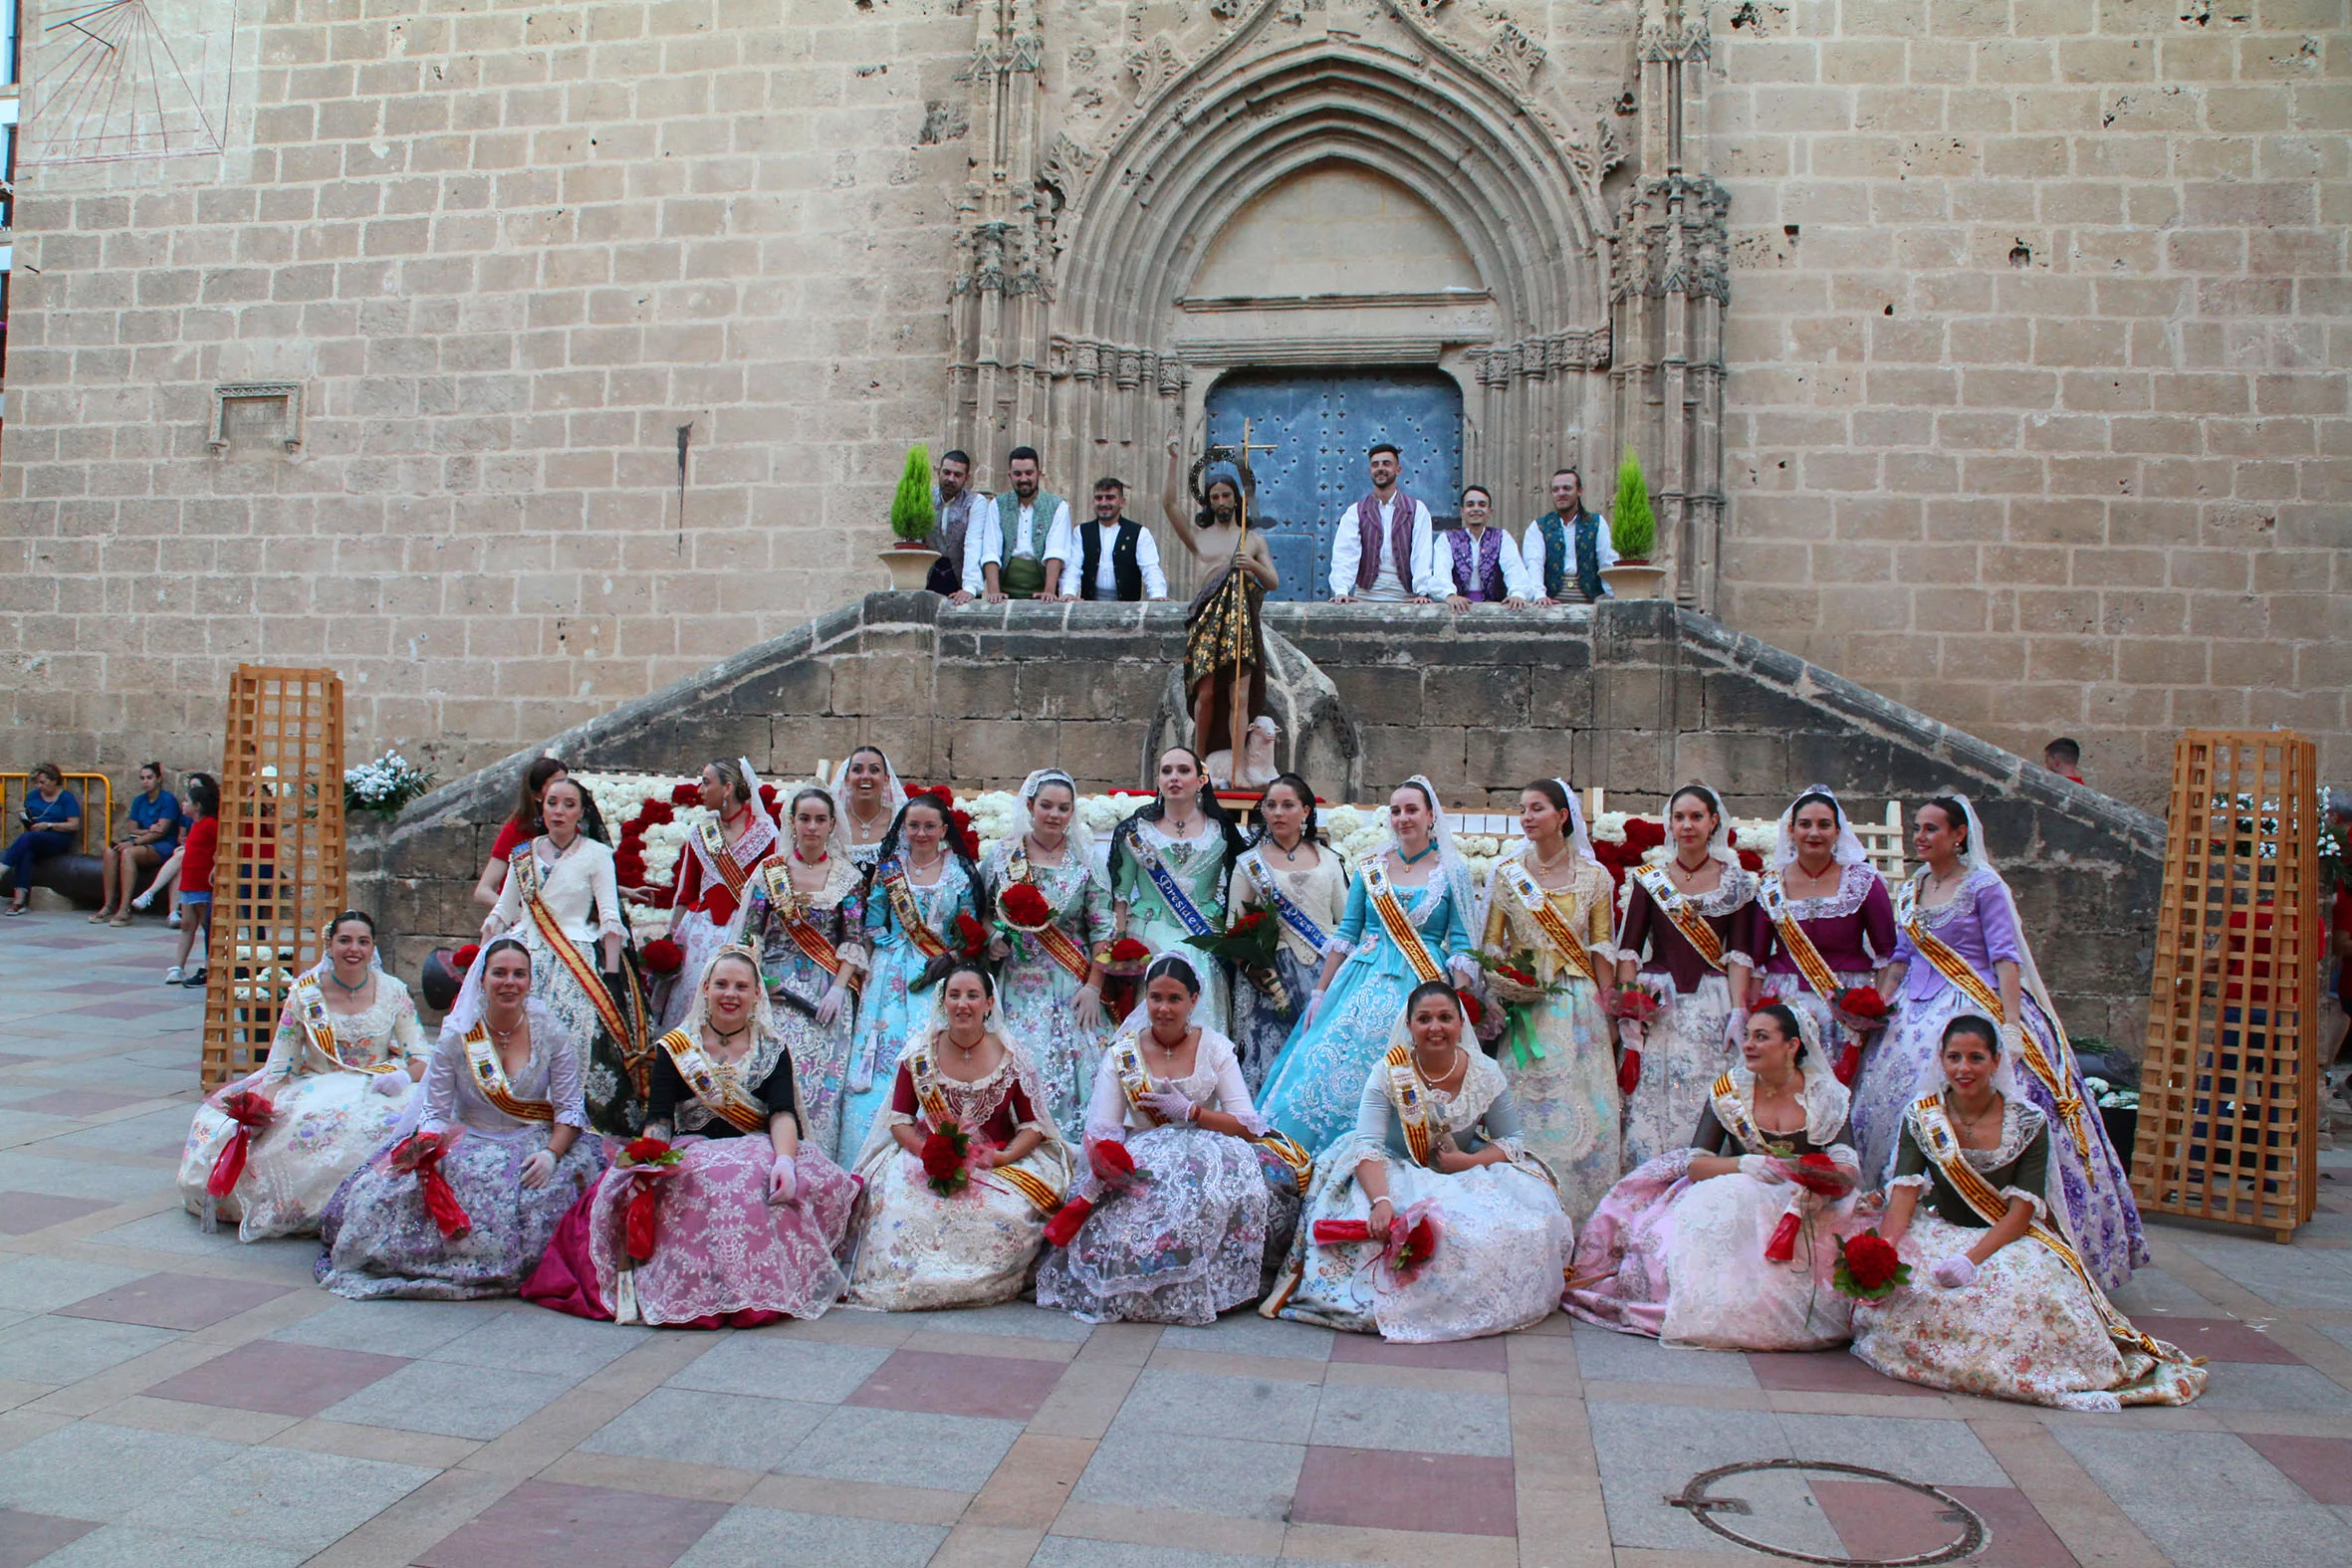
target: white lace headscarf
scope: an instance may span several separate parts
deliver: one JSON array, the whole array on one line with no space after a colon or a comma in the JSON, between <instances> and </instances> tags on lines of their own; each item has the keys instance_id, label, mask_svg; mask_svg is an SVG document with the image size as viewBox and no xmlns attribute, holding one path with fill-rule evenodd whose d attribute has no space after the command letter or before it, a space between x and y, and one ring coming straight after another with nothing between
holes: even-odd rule
<instances>
[{"instance_id":1,"label":"white lace headscarf","mask_svg":"<svg viewBox=\"0 0 2352 1568\"><path fill-rule=\"evenodd\" d=\"M846 815L835 789L819 778L797 785L788 791L780 791L779 802L781 818L779 845L781 852L789 853L797 843L797 831L794 821L795 799L811 788L821 790L829 807L832 823L825 844L826 855L836 859L848 859L850 850Z\"/></svg>"},{"instance_id":2,"label":"white lace headscarf","mask_svg":"<svg viewBox=\"0 0 2352 1568\"><path fill-rule=\"evenodd\" d=\"M1002 989L994 989L983 1026L984 1034L994 1034L1004 1042L1015 1076L1032 1107L1035 1124L1044 1130L1048 1145L1063 1145L1063 1136L1053 1116L1051 1101L1033 1057L1011 1029L1005 1013ZM932 987L934 999L929 1012L909 1033L890 1071L918 1050L944 1040L950 1027L945 999L946 979ZM851 1168L862 1173L870 1160L896 1146L886 1105L875 1116ZM935 1059L943 1052L934 1049Z\"/></svg>"},{"instance_id":3,"label":"white lace headscarf","mask_svg":"<svg viewBox=\"0 0 2352 1568\"><path fill-rule=\"evenodd\" d=\"M1783 1003L1795 1020L1803 1051L1796 1064L1804 1074L1800 1102L1806 1113L1806 1134L1816 1143L1829 1148L1829 1141L1846 1124L1850 1108L1850 1092L1837 1081L1830 1059L1825 1053L1821 1026L1809 1009ZM1732 1071L1735 1084L1753 1094L1754 1077L1736 1046Z\"/></svg>"},{"instance_id":4,"label":"white lace headscarf","mask_svg":"<svg viewBox=\"0 0 2352 1568\"><path fill-rule=\"evenodd\" d=\"M1563 778L1555 778L1551 781L1567 798L1567 810L1570 820L1570 840L1573 856L1597 867L1601 866L1591 838L1582 802L1576 790Z\"/></svg>"},{"instance_id":5,"label":"white lace headscarf","mask_svg":"<svg viewBox=\"0 0 2352 1568\"><path fill-rule=\"evenodd\" d=\"M882 758L885 775L883 797L885 828L905 805L909 796L888 755L877 747L862 745L855 749L836 766L830 781L822 781L835 802L836 815L841 820L844 839L847 835L847 775L850 762L859 754L871 751Z\"/></svg>"},{"instance_id":6,"label":"white lace headscarf","mask_svg":"<svg viewBox=\"0 0 2352 1568\"><path fill-rule=\"evenodd\" d=\"M1709 855L1732 869L1738 869L1740 864L1738 854L1731 841L1731 817L1723 806L1720 793L1712 786L1698 781L1692 781L1677 787L1669 796L1666 809L1667 836L1665 842L1644 859L1670 857L1676 854L1676 843L1672 831L1672 811L1675 798L1686 791L1698 791L1714 810L1719 821L1708 846Z\"/></svg>"},{"instance_id":7,"label":"white lace headscarf","mask_svg":"<svg viewBox=\"0 0 2352 1568\"><path fill-rule=\"evenodd\" d=\"M1072 812L1065 831L1064 856L1074 861L1091 862L1094 857L1092 834L1077 806L1078 794L1074 781L1068 773L1056 767L1032 771L1018 790L1012 844L1019 846L1033 828L1032 805L1041 789L1049 784L1059 784L1069 790L1072 800Z\"/></svg>"},{"instance_id":8,"label":"white lace headscarf","mask_svg":"<svg viewBox=\"0 0 2352 1568\"><path fill-rule=\"evenodd\" d=\"M1134 1005L1112 1029L1112 1039L1147 1031L1151 1023L1145 995L1152 970L1164 960L1173 959L1183 963L1193 975L1195 981L1196 1010L1191 1021L1207 1030L1215 1030L1215 1020L1202 1016L1197 1009L1197 1000L1206 995L1205 984L1207 966L1215 961L1206 954L1185 944L1164 949L1152 955L1138 980Z\"/></svg>"},{"instance_id":9,"label":"white lace headscarf","mask_svg":"<svg viewBox=\"0 0 2352 1568\"><path fill-rule=\"evenodd\" d=\"M1798 801L1817 794L1828 799L1840 831L1833 847L1833 862L1842 866L1868 862L1868 853L1851 824L1849 816L1838 797L1825 784L1816 784L1806 786L1779 815L1770 865L1777 871L1795 862L1798 853L1793 827Z\"/></svg>"},{"instance_id":10,"label":"white lace headscarf","mask_svg":"<svg viewBox=\"0 0 2352 1568\"><path fill-rule=\"evenodd\" d=\"M1431 843L1436 846L1439 867L1431 885L1441 878L1452 891L1457 918L1467 926L1480 913L1480 902L1469 867L1455 843L1448 818L1435 787L1425 775L1415 775L1396 787L1415 786L1425 794L1432 811ZM1403 853L1392 824L1386 829L1373 859L1395 849L1401 861ZM1400 898L1409 903L1401 889Z\"/></svg>"}]
</instances>

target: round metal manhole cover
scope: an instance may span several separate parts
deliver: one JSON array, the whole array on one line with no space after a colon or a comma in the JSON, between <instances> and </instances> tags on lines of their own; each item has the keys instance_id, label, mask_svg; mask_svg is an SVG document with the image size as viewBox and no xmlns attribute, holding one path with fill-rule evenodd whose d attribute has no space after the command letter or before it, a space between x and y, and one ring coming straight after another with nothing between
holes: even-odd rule
<instances>
[{"instance_id":1,"label":"round metal manhole cover","mask_svg":"<svg viewBox=\"0 0 2352 1568\"><path fill-rule=\"evenodd\" d=\"M1970 1558L1989 1544L1990 1532L1983 1518L1946 1490L1883 1470L1837 1461L1774 1458L1727 1464L1694 1475L1679 1494L1666 1497L1668 1506L1683 1509L1708 1530L1749 1549L1780 1558L1834 1568L1929 1568ZM1821 1499L1806 1481L1810 1475L1825 1476L1825 1487L1894 1486L1912 1494L1900 1510L1864 1507L1871 1516L1895 1512L1914 1516L1904 1544L1946 1535L1945 1543L1902 1555L1859 1556L1835 1549L1851 1539L1832 1526ZM1736 1477L1748 1477L1744 1485L1726 1487ZM1856 1532L1879 1536L1886 1532L1876 1529Z\"/></svg>"}]
</instances>

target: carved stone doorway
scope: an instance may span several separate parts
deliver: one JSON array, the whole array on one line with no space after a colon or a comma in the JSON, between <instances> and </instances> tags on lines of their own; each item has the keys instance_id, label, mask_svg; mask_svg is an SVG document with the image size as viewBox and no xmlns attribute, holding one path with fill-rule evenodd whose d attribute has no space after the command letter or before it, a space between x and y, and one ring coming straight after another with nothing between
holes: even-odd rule
<instances>
[{"instance_id":1,"label":"carved stone doorway","mask_svg":"<svg viewBox=\"0 0 2352 1568\"><path fill-rule=\"evenodd\" d=\"M1439 527L1457 520L1462 474L1463 394L1452 375L1423 366L1341 371L1237 370L1220 377L1207 396L1209 440L1226 446L1240 443L1245 417L1250 421L1253 444L1273 444L1275 451L1255 456L1258 485L1257 525L1264 530L1283 582L1274 599L1327 601L1333 534L1342 510L1368 491L1367 447L1382 440L1401 448L1402 489L1427 504Z\"/></svg>"}]
</instances>

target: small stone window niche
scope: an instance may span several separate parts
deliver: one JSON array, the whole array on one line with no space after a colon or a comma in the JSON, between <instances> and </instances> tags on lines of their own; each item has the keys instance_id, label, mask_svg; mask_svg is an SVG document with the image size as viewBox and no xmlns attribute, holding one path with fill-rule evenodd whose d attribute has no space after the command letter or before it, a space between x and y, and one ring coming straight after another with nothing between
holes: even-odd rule
<instances>
[{"instance_id":1,"label":"small stone window niche","mask_svg":"<svg viewBox=\"0 0 2352 1568\"><path fill-rule=\"evenodd\" d=\"M217 385L213 392L212 425L207 444L214 455L225 457L253 457L278 454L294 455L301 446L302 388L298 382L248 382Z\"/></svg>"}]
</instances>

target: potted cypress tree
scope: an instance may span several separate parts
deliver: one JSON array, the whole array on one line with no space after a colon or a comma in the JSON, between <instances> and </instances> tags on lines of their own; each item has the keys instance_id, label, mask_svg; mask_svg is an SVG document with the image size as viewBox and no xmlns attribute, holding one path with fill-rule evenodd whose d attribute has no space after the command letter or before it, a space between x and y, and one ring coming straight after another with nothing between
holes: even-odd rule
<instances>
[{"instance_id":1,"label":"potted cypress tree","mask_svg":"<svg viewBox=\"0 0 2352 1568\"><path fill-rule=\"evenodd\" d=\"M1620 465L1616 494L1609 521L1613 546L1619 557L1616 563L1600 571L1613 595L1621 599L1653 599L1661 596L1666 573L1663 567L1651 564L1649 558L1655 544L1655 520L1650 507L1644 478L1637 454L1628 446Z\"/></svg>"},{"instance_id":2,"label":"potted cypress tree","mask_svg":"<svg viewBox=\"0 0 2352 1568\"><path fill-rule=\"evenodd\" d=\"M931 467L926 444L910 447L890 508L889 523L894 542L878 553L890 573L892 589L898 591L924 590L930 569L941 554L927 544L936 526L936 509L933 501Z\"/></svg>"}]
</instances>

